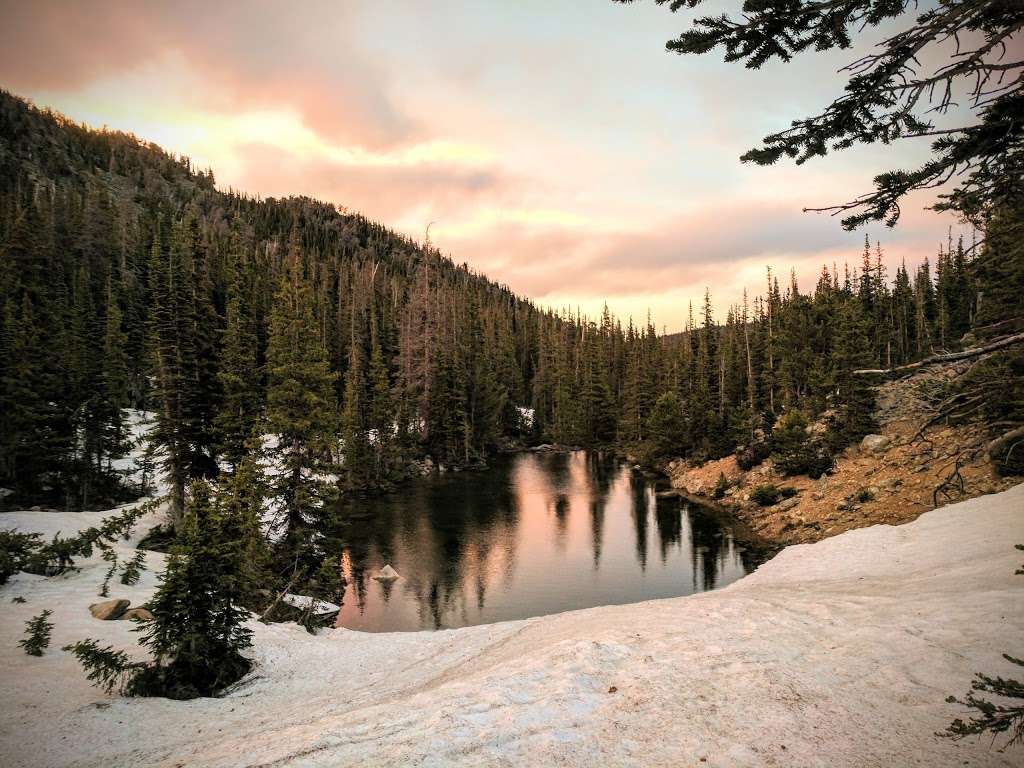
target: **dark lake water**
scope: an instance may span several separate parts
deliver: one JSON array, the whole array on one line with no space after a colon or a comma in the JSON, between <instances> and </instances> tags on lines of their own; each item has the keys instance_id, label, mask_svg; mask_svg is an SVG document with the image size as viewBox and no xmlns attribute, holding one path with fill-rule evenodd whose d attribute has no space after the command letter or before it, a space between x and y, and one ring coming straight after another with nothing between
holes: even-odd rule
<instances>
[{"instance_id":1,"label":"dark lake water","mask_svg":"<svg viewBox=\"0 0 1024 768\"><path fill-rule=\"evenodd\" d=\"M450 474L418 480L389 495L354 501L344 511L345 522L340 533L342 564L348 583L337 625L363 631L401 631L458 627L550 614L575 609L685 595L724 586L749 573L759 560L757 554L736 543L732 528L707 511L676 498L657 498L651 481L620 462L596 452L578 451L566 453L522 453L500 458L489 470ZM389 584L370 578L389 562L402 578Z\"/></svg>"}]
</instances>

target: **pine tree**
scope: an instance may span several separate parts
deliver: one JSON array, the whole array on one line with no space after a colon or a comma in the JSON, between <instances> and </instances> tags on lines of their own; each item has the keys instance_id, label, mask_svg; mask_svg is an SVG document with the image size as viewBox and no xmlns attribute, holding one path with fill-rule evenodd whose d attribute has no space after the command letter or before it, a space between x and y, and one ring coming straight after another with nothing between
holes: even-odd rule
<instances>
[{"instance_id":1,"label":"pine tree","mask_svg":"<svg viewBox=\"0 0 1024 768\"><path fill-rule=\"evenodd\" d=\"M251 644L251 631L243 625L249 613L239 606L244 594L243 581L246 550L244 542L246 523L236 508L212 493L209 482L198 480L191 483L189 501L176 549L170 556L156 592L150 603L154 619L140 623L141 643L153 653L154 663L139 671L132 683L133 691L172 698L191 698L213 694L237 680L248 671L250 664L240 653Z\"/></svg>"},{"instance_id":2,"label":"pine tree","mask_svg":"<svg viewBox=\"0 0 1024 768\"><path fill-rule=\"evenodd\" d=\"M348 366L344 379L344 391L342 415L343 465L344 486L349 490L365 489L373 472L373 464L365 420L366 410L363 403L365 387L363 372L362 351L353 336L350 348Z\"/></svg>"},{"instance_id":3,"label":"pine tree","mask_svg":"<svg viewBox=\"0 0 1024 768\"><path fill-rule=\"evenodd\" d=\"M103 383L104 395L102 416L106 434L104 454L108 460L123 454L127 447L126 442L127 438L123 421L122 410L129 405L129 368L126 349L127 337L123 329L123 317L112 282L108 279L105 329L103 349Z\"/></svg>"},{"instance_id":4,"label":"pine tree","mask_svg":"<svg viewBox=\"0 0 1024 768\"><path fill-rule=\"evenodd\" d=\"M245 452L245 445L256 426L262 405L262 389L257 360L258 341L252 312L245 300L241 276L236 268L228 288L226 323L220 356L221 363L218 375L223 392L223 403L214 418L219 452L232 467L236 467Z\"/></svg>"},{"instance_id":5,"label":"pine tree","mask_svg":"<svg viewBox=\"0 0 1024 768\"><path fill-rule=\"evenodd\" d=\"M390 480L398 462L395 429L395 409L393 405L389 372L377 333L373 332L369 370L370 402L368 411L370 427L374 436L375 470L374 483L379 487L386 485Z\"/></svg>"},{"instance_id":6,"label":"pine tree","mask_svg":"<svg viewBox=\"0 0 1024 768\"><path fill-rule=\"evenodd\" d=\"M269 320L267 419L267 428L277 441L267 449L267 457L277 473L268 488L269 499L286 515L288 536L293 546L301 540L300 533L325 515L333 497L333 487L327 476L334 468L333 452L337 427L334 387L336 376L330 370L313 311L313 289L304 273L297 238L294 234Z\"/></svg>"}]
</instances>

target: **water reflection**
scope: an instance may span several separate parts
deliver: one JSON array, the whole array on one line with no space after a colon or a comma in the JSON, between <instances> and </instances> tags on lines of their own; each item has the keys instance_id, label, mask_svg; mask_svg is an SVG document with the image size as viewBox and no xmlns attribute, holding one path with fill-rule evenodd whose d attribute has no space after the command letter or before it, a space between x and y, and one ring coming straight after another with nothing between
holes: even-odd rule
<instances>
[{"instance_id":1,"label":"water reflection","mask_svg":"<svg viewBox=\"0 0 1024 768\"><path fill-rule=\"evenodd\" d=\"M650 481L612 458L597 452L578 451L569 453L521 454L505 458L489 471L449 475L417 481L388 496L355 501L341 510L342 525L329 539L339 550L347 584L338 625L368 631L418 630L487 623L602 605L689 594L728 584L753 570L753 556L735 545L731 530L709 515L674 498L658 499ZM372 580L372 574L389 562L403 578L391 583Z\"/></svg>"}]
</instances>

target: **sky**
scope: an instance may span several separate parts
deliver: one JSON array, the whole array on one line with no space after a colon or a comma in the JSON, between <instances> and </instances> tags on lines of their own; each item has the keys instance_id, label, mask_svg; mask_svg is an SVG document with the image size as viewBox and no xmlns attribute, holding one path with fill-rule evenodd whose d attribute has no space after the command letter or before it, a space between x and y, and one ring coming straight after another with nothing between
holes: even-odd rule
<instances>
[{"instance_id":1,"label":"sky","mask_svg":"<svg viewBox=\"0 0 1024 768\"><path fill-rule=\"evenodd\" d=\"M422 241L430 224L430 239L441 251L544 305L598 314L605 302L618 316L643 321L650 310L657 328L675 332L708 288L721 320L728 305L763 291L766 265L785 279L795 269L802 289L810 290L823 264L859 263L865 235L881 242L890 270L933 256L952 226L954 236L967 231L951 217L924 210L931 198L919 195L908 200L897 229L878 224L847 234L834 217L802 212L802 208L842 202L870 189L872 176L884 170L913 167L928 155L925 140L856 149L798 166L784 161L770 168L740 164L738 156L795 119L816 113L840 92L844 80L836 73L856 52L812 53L754 71L721 61L721 53L682 57L665 51L665 42L685 29L693 11L674 14L650 1L624 6L605 0L480 0L284 2L0 2L0 86L90 125L128 131L214 170L218 186L261 196L308 195L347 207ZM740 3L721 0L701 5L701 16L735 9ZM882 39L875 29L864 44Z\"/></svg>"}]
</instances>

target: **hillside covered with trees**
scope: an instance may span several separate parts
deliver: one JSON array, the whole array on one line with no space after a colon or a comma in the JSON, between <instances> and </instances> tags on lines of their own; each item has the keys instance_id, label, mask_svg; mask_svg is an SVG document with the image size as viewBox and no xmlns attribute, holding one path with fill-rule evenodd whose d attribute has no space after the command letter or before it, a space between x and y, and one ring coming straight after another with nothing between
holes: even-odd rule
<instances>
[{"instance_id":1,"label":"hillside covered with trees","mask_svg":"<svg viewBox=\"0 0 1024 768\"><path fill-rule=\"evenodd\" d=\"M710 292L682 332L661 337L650 319L640 327L605 314L596 319L542 309L436 251L332 205L304 198L260 200L215 188L213 174L126 134L87 129L5 93L0 101L0 314L4 320L0 351L0 482L22 500L42 499L76 509L126 494L112 463L126 447L125 407L156 413L155 453L172 482L176 518L181 516L187 482L239 468L247 456L267 455L284 469L266 490L297 518L335 494L390 486L407 475L411 460L428 455L447 467L472 467L503 446L542 441L617 448L653 463L669 455L711 459L740 449L757 454L780 413L798 409L808 417L827 413L830 429L819 460L870 429L870 390L856 369L898 366L957 346L980 314L987 324L1003 322L1017 261L970 255L962 242L940 246L936 260L886 273L880 248L866 243L861 265L824 268L812 291L768 273L763 295L733 304L725 318L714 317ZM268 445L252 439L266 433L277 437Z\"/></svg>"}]
</instances>

